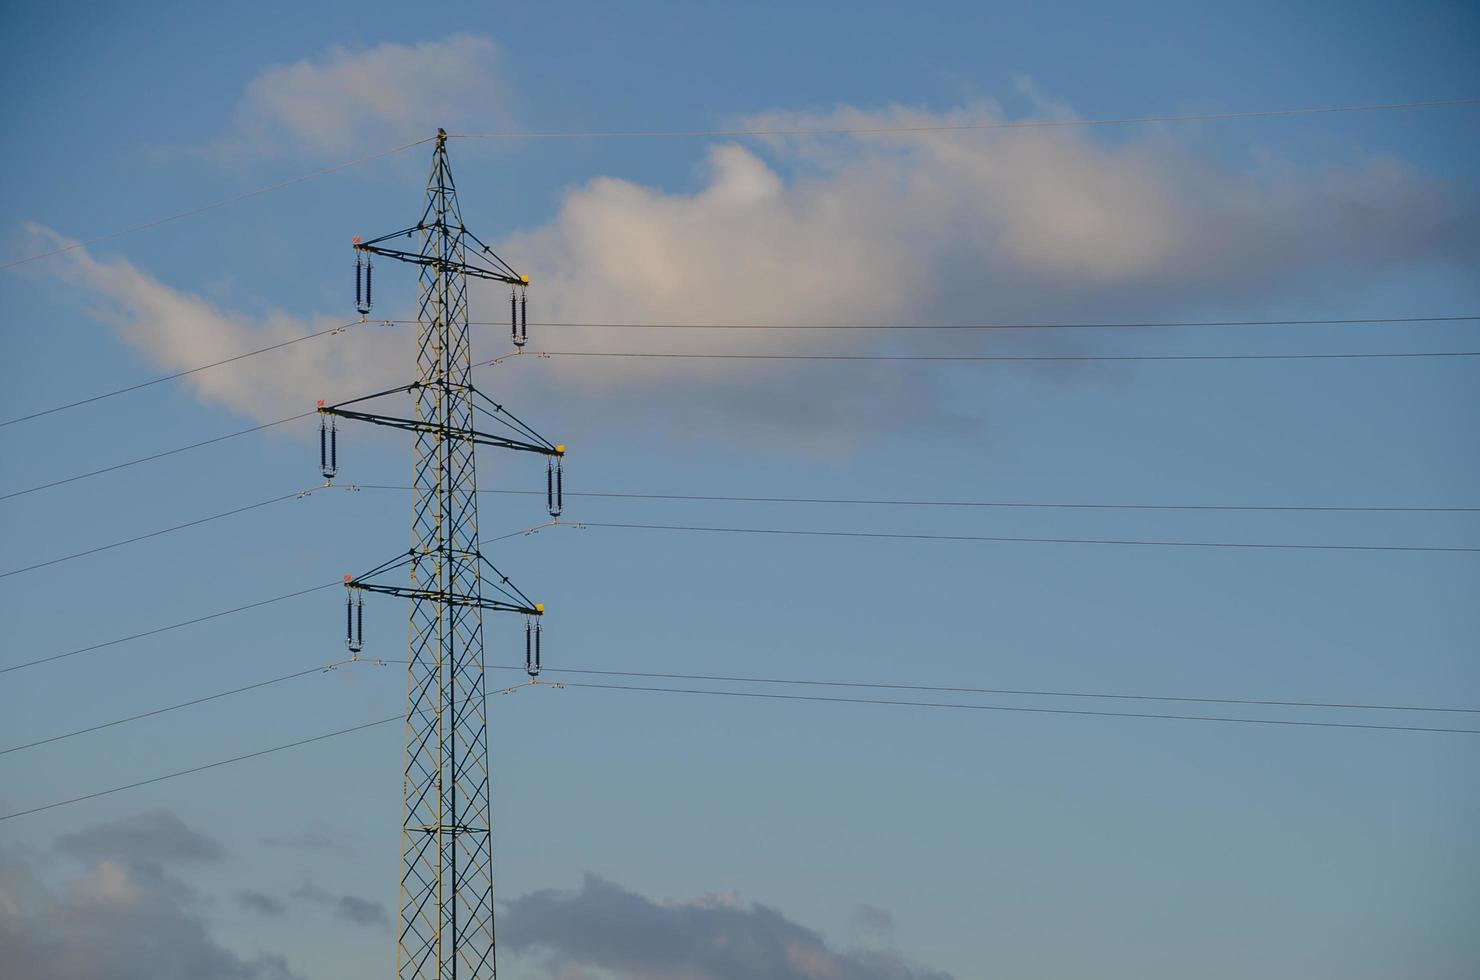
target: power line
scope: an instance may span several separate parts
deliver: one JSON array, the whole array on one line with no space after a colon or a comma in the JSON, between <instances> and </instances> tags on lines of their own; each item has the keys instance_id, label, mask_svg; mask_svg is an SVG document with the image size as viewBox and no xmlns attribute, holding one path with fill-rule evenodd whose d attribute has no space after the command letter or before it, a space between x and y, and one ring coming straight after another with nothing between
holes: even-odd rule
<instances>
[{"instance_id":1,"label":"power line","mask_svg":"<svg viewBox=\"0 0 1480 980\"><path fill-rule=\"evenodd\" d=\"M521 351L482 362L486 366L529 353L536 357L582 357L833 361L1009 362L1082 361L1223 361L1436 358L1480 356L1480 351L1416 352L1178 355L1082 355L1015 356L783 354L564 351L532 352ZM6 500L189 451L311 416L315 412L303 412L284 418L98 469L0 495L0 501ZM9 420L8 424L76 406L216 366L208 364L177 374ZM237 360L286 345L281 344L228 359ZM298 339L321 336L323 332Z\"/></svg>"},{"instance_id":2,"label":"power line","mask_svg":"<svg viewBox=\"0 0 1480 980\"><path fill-rule=\"evenodd\" d=\"M1219 361L1263 361L1477 357L1480 351L1400 352L1147 355L964 355L844 354L797 354L685 352L579 351L529 351L521 350L488 360L477 366L490 366L515 357L531 356L537 358L559 357L689 359L763 361L907 362L1003 362Z\"/></svg>"},{"instance_id":3,"label":"power line","mask_svg":"<svg viewBox=\"0 0 1480 980\"><path fill-rule=\"evenodd\" d=\"M1226 716L1126 712L1013 705L1001 705L789 694L571 682L561 682L562 688L774 700L798 702L910 707L943 710L961 710L1132 719L1419 733L1480 735L1480 729L1473 729L1280 719L1267 719ZM398 721L404 721L403 715L398 714L335 731L101 790L23 810L0 815L1 822L272 754Z\"/></svg>"},{"instance_id":4,"label":"power line","mask_svg":"<svg viewBox=\"0 0 1480 980\"><path fill-rule=\"evenodd\" d=\"M646 530L851 538L1010 543L1029 543L1158 547L1334 551L1480 553L1480 547L1466 547L1249 542L1215 542L1168 540L1001 536L863 531L836 531L805 529L724 527L637 523L593 522L580 521L580 527Z\"/></svg>"},{"instance_id":5,"label":"power line","mask_svg":"<svg viewBox=\"0 0 1480 980\"><path fill-rule=\"evenodd\" d=\"M724 496L590 492L569 494L573 497L705 501L992 508L1112 509L1164 511L1387 512L1471 513L1480 508L1401 508L1084 504L1015 502L927 501ZM300 499L324 489L409 490L404 486L372 484L327 484L268 498L212 515L42 561L0 573L0 579L32 571L202 525L292 499ZM1049 543L1166 545L1171 546L1301 548L1424 551L1480 551L1466 548L1389 547L1367 546L1211 543L1163 541L1135 541L917 534L902 535L879 532L792 532L752 529L756 533L828 533L851 536ZM580 521L575 526L639 529L739 531L747 529L678 527L666 525L614 524ZM539 495L538 491L504 490L483 490L477 492L516 495Z\"/></svg>"},{"instance_id":6,"label":"power line","mask_svg":"<svg viewBox=\"0 0 1480 980\"><path fill-rule=\"evenodd\" d=\"M1263 512L1408 513L1480 513L1480 507L1329 506L1094 503L1011 501L899 499L677 494L605 491L567 491L564 496L572 497L676 501L889 506L947 508L1057 509L1088 510ZM482 488L479 493L506 495L540 496L542 491L494 488ZM360 490L409 490L405 485L355 484Z\"/></svg>"},{"instance_id":7,"label":"power line","mask_svg":"<svg viewBox=\"0 0 1480 980\"><path fill-rule=\"evenodd\" d=\"M1276 707L1433 713L1480 714L1480 708L1278 700L1273 699L1194 697L1032 689L987 688L952 685L933 685L659 672L607 669L551 668L548 673L674 680L815 687L1028 697ZM283 675L25 743L0 750L0 755L18 752L259 689L355 663L383 666L388 664L405 665L405 660L361 659L356 657ZM488 665L486 669L493 671L521 671L526 668L516 665Z\"/></svg>"},{"instance_id":8,"label":"power line","mask_svg":"<svg viewBox=\"0 0 1480 980\"><path fill-rule=\"evenodd\" d=\"M35 570L179 531L261 508L275 503L307 496L310 491L301 491L270 498L198 519L149 532L126 539L88 548L77 552L0 573L0 579Z\"/></svg>"},{"instance_id":9,"label":"power line","mask_svg":"<svg viewBox=\"0 0 1480 980\"><path fill-rule=\"evenodd\" d=\"M94 643L67 651L7 666L0 667L0 674L46 664L86 653L179 629L331 588L342 587L342 581L335 580L261 600L157 627L137 633ZM532 529L522 529L508 533L480 539L480 544L488 544L527 534Z\"/></svg>"},{"instance_id":10,"label":"power line","mask_svg":"<svg viewBox=\"0 0 1480 980\"><path fill-rule=\"evenodd\" d=\"M545 673L617 676L622 677L738 683L833 687L930 692L1109 700L1151 701L1162 702L1330 709L1480 714L1480 708L1346 703L1244 698L1219 698L1050 690L994 688L761 677L571 668L546 668ZM523 669L514 667L500 667L495 669Z\"/></svg>"},{"instance_id":11,"label":"power line","mask_svg":"<svg viewBox=\"0 0 1480 980\"><path fill-rule=\"evenodd\" d=\"M924 500L861 498L813 498L776 496L686 495L622 492L570 491L565 496L577 497L760 503L782 503L960 508L1089 509L1096 510L1177 511L1408 513L1480 513L1480 507L1319 506L1087 503L1011 501ZM539 495L539 491L503 489L485 489L478 492L497 494ZM381 489L376 485L359 485L364 489Z\"/></svg>"},{"instance_id":12,"label":"power line","mask_svg":"<svg viewBox=\"0 0 1480 980\"><path fill-rule=\"evenodd\" d=\"M333 581L227 609L203 615L140 632L95 643L67 651L0 668L0 674L32 667L65 659L82 654L179 629L331 588L342 586L342 581Z\"/></svg>"},{"instance_id":13,"label":"power line","mask_svg":"<svg viewBox=\"0 0 1480 980\"><path fill-rule=\"evenodd\" d=\"M890 127L663 131L511 131L491 133L453 134L451 138L468 139L608 138L727 138L779 136L876 135L939 132L1086 127L1174 122L1213 121L1456 107L1480 104L1480 98L1449 99L1233 112L1058 120L1028 120ZM392 155L438 138L429 136L408 143L128 227L48 250L0 263L3 270L139 232L256 197Z\"/></svg>"},{"instance_id":14,"label":"power line","mask_svg":"<svg viewBox=\"0 0 1480 980\"><path fill-rule=\"evenodd\" d=\"M31 262L104 242L266 194L398 153L430 141L436 137L427 137L394 148L365 156L189 209L47 251L0 263L0 271Z\"/></svg>"},{"instance_id":15,"label":"power line","mask_svg":"<svg viewBox=\"0 0 1480 980\"><path fill-rule=\"evenodd\" d=\"M853 330L888 330L892 331L929 330L989 331L994 330L1065 330L1139 328L1210 328L1233 327L1365 325L1468 322L1480 320L1478 315L1437 315L1362 318L1165 321L1031 322L968 322L946 323L841 324L805 323L629 322L531 321L530 326L567 328L718 330ZM472 321L475 326L507 326L502 321Z\"/></svg>"},{"instance_id":16,"label":"power line","mask_svg":"<svg viewBox=\"0 0 1480 980\"><path fill-rule=\"evenodd\" d=\"M404 721L400 714L381 719L233 757L219 760L201 765L102 790L24 810L0 815L0 821L8 820L65 806L216 768L315 743L397 721Z\"/></svg>"},{"instance_id":17,"label":"power line","mask_svg":"<svg viewBox=\"0 0 1480 980\"><path fill-rule=\"evenodd\" d=\"M103 730L136 721L273 685L312 674L325 672L328 667L315 667L197 698L84 728L1 749L0 756Z\"/></svg>"},{"instance_id":18,"label":"power line","mask_svg":"<svg viewBox=\"0 0 1480 980\"><path fill-rule=\"evenodd\" d=\"M1356 723L1248 718L1241 717L1125 712L1009 705L992 705L917 701L894 699L872 699L814 695L794 695L763 692L721 691L717 690L597 684L581 682L562 682L564 687L608 690L784 700L791 701L903 706L944 709L953 709L1117 718L1127 718L1346 729L1480 735L1480 729L1467 729Z\"/></svg>"},{"instance_id":19,"label":"power line","mask_svg":"<svg viewBox=\"0 0 1480 980\"><path fill-rule=\"evenodd\" d=\"M1204 122L1330 114L1336 114L1467 106L1480 104L1480 98L1453 99L1263 110L1083 119L1030 120L930 124L902 126L804 128L764 128L717 130L631 131L515 131L449 134L450 139L549 139L727 138L799 136L850 136L1021 129L1066 128L1179 122Z\"/></svg>"},{"instance_id":20,"label":"power line","mask_svg":"<svg viewBox=\"0 0 1480 980\"><path fill-rule=\"evenodd\" d=\"M198 442L133 459L99 469L0 495L0 501L6 500L115 471L121 469L182 453L312 416L316 412L310 411L228 433Z\"/></svg>"},{"instance_id":21,"label":"power line","mask_svg":"<svg viewBox=\"0 0 1480 980\"><path fill-rule=\"evenodd\" d=\"M532 326L566 328L723 330L783 330L920 331L933 330L968 331L1136 328L1195 328L1318 325L1363 325L1470 322L1480 321L1479 315L1400 316L1402 317L1267 320L1019 323L885 324L790 324L595 322L533 322ZM308 340L344 332L347 328L366 323L396 325L415 321L361 319L295 337L284 341L78 400L0 421L0 428L122 395L284 348ZM1155 357L1142 355L1133 359L1244 359L1263 357L1291 358L1302 355L1260 355L1185 357ZM1423 352L1408 354L1339 355L1303 355L1309 357L1375 356L1442 356ZM548 352L561 355L615 356L619 354L592 354L585 352ZM634 354L622 356L736 356L740 355L687 355ZM972 358L976 360L1042 360L1046 358L994 358ZM474 321L470 325L503 326L502 322ZM1103 357L1071 358L1077 360L1132 359ZM1463 356L1456 352L1444 356Z\"/></svg>"},{"instance_id":22,"label":"power line","mask_svg":"<svg viewBox=\"0 0 1480 980\"><path fill-rule=\"evenodd\" d=\"M2 427L34 419L181 378L213 368L284 348L308 340L339 333L361 321L356 321L298 336L291 339L132 385L101 393L79 400L8 419L0 422Z\"/></svg>"}]
</instances>

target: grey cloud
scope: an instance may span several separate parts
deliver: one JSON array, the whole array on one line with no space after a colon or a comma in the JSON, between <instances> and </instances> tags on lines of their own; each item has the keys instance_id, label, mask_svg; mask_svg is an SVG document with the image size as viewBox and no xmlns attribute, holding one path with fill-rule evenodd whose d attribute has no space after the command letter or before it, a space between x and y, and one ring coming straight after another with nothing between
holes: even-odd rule
<instances>
[{"instance_id":1,"label":"grey cloud","mask_svg":"<svg viewBox=\"0 0 1480 980\"><path fill-rule=\"evenodd\" d=\"M335 913L342 919L361 926L375 926L388 925L390 921L387 909L382 903L348 895L341 895L335 903Z\"/></svg>"},{"instance_id":2,"label":"grey cloud","mask_svg":"<svg viewBox=\"0 0 1480 980\"><path fill-rule=\"evenodd\" d=\"M894 924L893 915L887 910L868 904L861 903L855 907L852 918L854 924L860 931L873 938L886 938L893 934Z\"/></svg>"},{"instance_id":3,"label":"grey cloud","mask_svg":"<svg viewBox=\"0 0 1480 980\"><path fill-rule=\"evenodd\" d=\"M160 809L95 825L60 837L53 843L53 849L86 862L112 860L133 866L209 862L220 862L226 853L219 842L189 827L172 811Z\"/></svg>"},{"instance_id":4,"label":"grey cloud","mask_svg":"<svg viewBox=\"0 0 1480 980\"><path fill-rule=\"evenodd\" d=\"M0 940L5 976L14 980L296 980L282 957L264 954L247 959L221 945L196 909L192 891L160 870L164 864L218 859L220 849L165 811L100 825L63 837L56 850L84 861L84 872L53 891L23 863L0 854ZM160 828L174 828L182 842L178 846L165 842Z\"/></svg>"},{"instance_id":5,"label":"grey cloud","mask_svg":"<svg viewBox=\"0 0 1480 980\"><path fill-rule=\"evenodd\" d=\"M949 974L912 966L890 952L845 952L832 949L819 934L790 920L778 911L761 905L746 905L729 896L710 897L687 902L656 902L593 876L588 876L576 892L539 891L510 901L500 927L501 946L543 965L551 976L563 976L581 968L608 971L615 976L661 980L924 980L951 980Z\"/></svg>"},{"instance_id":6,"label":"grey cloud","mask_svg":"<svg viewBox=\"0 0 1480 980\"><path fill-rule=\"evenodd\" d=\"M250 890L245 890L236 895L238 903L250 911L267 917L280 918L286 914L287 908L286 903L274 897L261 892Z\"/></svg>"},{"instance_id":7,"label":"grey cloud","mask_svg":"<svg viewBox=\"0 0 1480 980\"><path fill-rule=\"evenodd\" d=\"M326 907L338 918L355 925L367 927L385 926L390 924L390 915L384 903L347 894L338 895L310 882L306 881L293 892L293 896Z\"/></svg>"},{"instance_id":8,"label":"grey cloud","mask_svg":"<svg viewBox=\"0 0 1480 980\"><path fill-rule=\"evenodd\" d=\"M296 833L263 837L259 841L266 846L326 852L347 852L351 849L324 830L315 829Z\"/></svg>"}]
</instances>

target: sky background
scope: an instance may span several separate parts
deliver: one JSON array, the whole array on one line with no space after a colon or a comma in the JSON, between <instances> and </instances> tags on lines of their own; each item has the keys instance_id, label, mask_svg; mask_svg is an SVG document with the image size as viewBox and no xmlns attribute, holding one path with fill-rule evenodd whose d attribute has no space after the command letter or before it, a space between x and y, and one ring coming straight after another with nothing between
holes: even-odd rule
<instances>
[{"instance_id":1,"label":"sky background","mask_svg":"<svg viewBox=\"0 0 1480 980\"><path fill-rule=\"evenodd\" d=\"M1480 973L1477 736L1241 725L571 689L526 689L491 703L501 969L519 978L1472 977ZM262 3L241 7L175 4L7 6L0 35L1 259L21 258L402 145L444 126L453 133L838 128L1214 113L1480 96L1480 15L1467 3L899 5L563 5L559 10ZM1480 109L1459 107L1241 120L825 138L459 139L450 144L465 222L531 280L531 320L564 322L898 324L1375 318L1480 314ZM545 678L561 667L1084 692L1480 707L1480 557L1465 553L1174 548L735 535L590 527L551 529L497 543L491 557L546 607ZM967 364L520 359L479 370L480 385L569 452L566 488L650 493L1085 503L1477 507L1477 359ZM402 732L392 725L0 823L0 952L28 977L343 979L393 971ZM410 225L421 211L429 144L198 215L0 272L0 418L10 418L353 320L350 240ZM330 490L0 580L0 668L333 581L381 563L407 540L405 492ZM166 384L0 429L0 495L269 421L408 379L411 328L372 323ZM1477 514L1154 511L670 502L568 497L572 521L1030 537L1480 547ZM0 749L341 659L341 595L329 590L0 676ZM400 668L358 664L0 757L0 813L10 813L381 718L402 709ZM651 331L533 326L534 350L1046 356L1476 350L1473 322L1326 326L1050 331ZM313 418L0 502L0 573L317 485ZM340 480L404 486L410 447L396 433L342 430ZM1475 728L1474 715L1152 704L1151 711ZM366 656L404 657L404 609L390 599L367 603ZM481 531L504 535L544 520L538 496L483 495ZM541 490L538 460L481 456L482 487ZM375 317L414 316L414 277L378 265ZM958 694L925 701L1142 711L1137 703ZM519 623L488 619L488 661L514 664ZM475 328L475 358L507 352L501 328ZM503 293L476 290L474 316L500 319ZM675 686L828 694L814 689L671 683Z\"/></svg>"}]
</instances>

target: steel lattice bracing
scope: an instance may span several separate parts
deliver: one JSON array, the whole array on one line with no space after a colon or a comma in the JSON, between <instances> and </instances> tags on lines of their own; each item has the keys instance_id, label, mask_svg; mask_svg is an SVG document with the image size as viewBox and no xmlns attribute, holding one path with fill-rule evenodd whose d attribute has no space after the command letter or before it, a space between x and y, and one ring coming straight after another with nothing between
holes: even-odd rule
<instances>
[{"instance_id":1,"label":"steel lattice bracing","mask_svg":"<svg viewBox=\"0 0 1480 980\"><path fill-rule=\"evenodd\" d=\"M520 290L528 283L463 226L443 133L438 136L422 218L412 227L355 246L359 254L392 258L420 266L416 380L407 386L319 409L323 414L402 428L414 434L412 535L408 552L345 584L354 589L410 598L398 965L398 980L482 980L496 975L490 777L484 677L483 610L513 611L537 620L544 612L483 557L478 540L475 452L478 445L534 452L559 459L564 453L477 390L472 379L467 288L467 276L507 283ZM414 419L359 410L361 402L409 391L415 398ZM491 435L476 429L479 414L500 422L515 435ZM389 584L379 577L404 567L409 569L409 586ZM420 241L414 253L384 244L402 237ZM362 314L369 306L369 268L366 264Z\"/></svg>"},{"instance_id":2,"label":"steel lattice bracing","mask_svg":"<svg viewBox=\"0 0 1480 980\"><path fill-rule=\"evenodd\" d=\"M489 766L485 712L481 609L419 596L411 599L402 876L398 976L404 980L492 977L495 972ZM439 141L429 180L420 254L435 261L420 267L416 417L453 431L473 429L467 302L461 218L443 141ZM411 585L454 595L481 596L474 443L423 430L414 436Z\"/></svg>"}]
</instances>

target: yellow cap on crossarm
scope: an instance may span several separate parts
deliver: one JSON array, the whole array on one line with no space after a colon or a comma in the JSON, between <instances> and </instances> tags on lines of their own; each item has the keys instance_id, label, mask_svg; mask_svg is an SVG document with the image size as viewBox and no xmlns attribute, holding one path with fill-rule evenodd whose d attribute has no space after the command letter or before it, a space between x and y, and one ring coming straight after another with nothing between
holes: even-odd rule
<instances>
[{"instance_id":1,"label":"yellow cap on crossarm","mask_svg":"<svg viewBox=\"0 0 1480 980\"><path fill-rule=\"evenodd\" d=\"M544 610L544 605L541 603L536 603L534 607L536 612L542 614Z\"/></svg>"}]
</instances>

